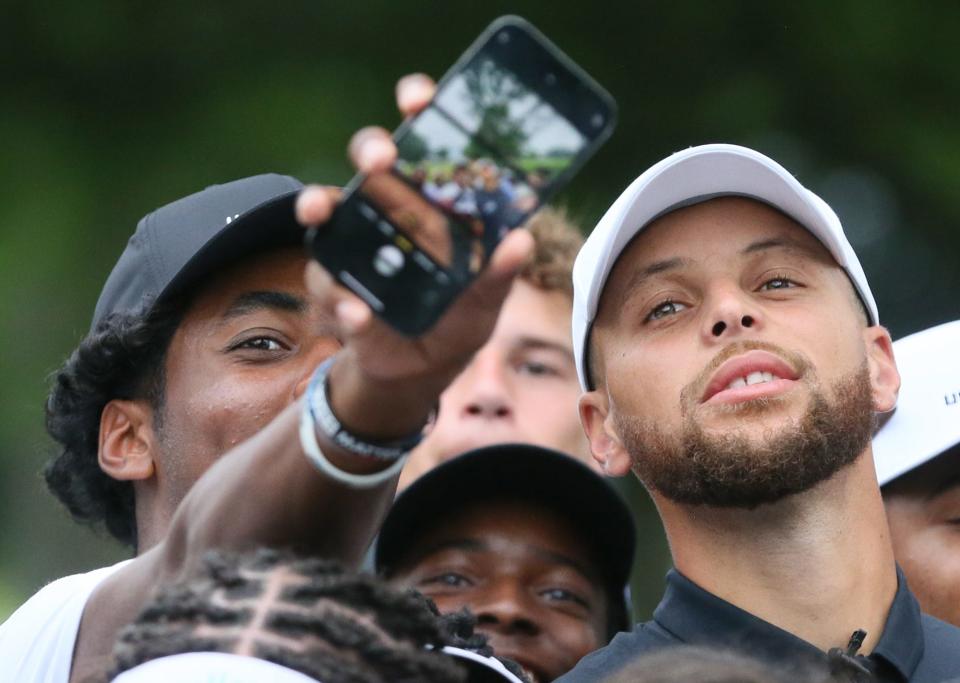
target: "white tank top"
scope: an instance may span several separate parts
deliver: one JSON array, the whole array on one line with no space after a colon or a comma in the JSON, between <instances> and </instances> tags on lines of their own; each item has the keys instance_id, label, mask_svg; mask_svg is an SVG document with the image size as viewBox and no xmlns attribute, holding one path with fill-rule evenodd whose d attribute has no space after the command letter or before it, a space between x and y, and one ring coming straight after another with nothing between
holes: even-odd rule
<instances>
[{"instance_id":1,"label":"white tank top","mask_svg":"<svg viewBox=\"0 0 960 683\"><path fill-rule=\"evenodd\" d=\"M13 613L0 627L0 683L68 683L75 642L85 604L93 591L101 582L130 561L126 560L112 566L62 578L45 586Z\"/></svg>"}]
</instances>

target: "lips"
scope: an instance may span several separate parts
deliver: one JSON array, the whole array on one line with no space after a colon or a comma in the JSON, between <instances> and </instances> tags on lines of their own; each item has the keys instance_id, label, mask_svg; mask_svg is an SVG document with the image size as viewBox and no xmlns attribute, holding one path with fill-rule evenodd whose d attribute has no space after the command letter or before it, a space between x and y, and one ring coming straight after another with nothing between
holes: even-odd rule
<instances>
[{"instance_id":1,"label":"lips","mask_svg":"<svg viewBox=\"0 0 960 683\"><path fill-rule=\"evenodd\" d=\"M753 350L726 360L715 372L708 383L700 403L733 403L777 395L790 389L799 377L798 372L779 356L767 351Z\"/></svg>"}]
</instances>

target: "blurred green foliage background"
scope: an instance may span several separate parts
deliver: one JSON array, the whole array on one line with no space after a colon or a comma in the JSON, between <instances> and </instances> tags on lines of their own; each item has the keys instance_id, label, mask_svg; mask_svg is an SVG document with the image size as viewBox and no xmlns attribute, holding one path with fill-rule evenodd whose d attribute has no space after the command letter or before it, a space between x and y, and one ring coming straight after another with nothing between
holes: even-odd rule
<instances>
[{"instance_id":1,"label":"blurred green foliage background","mask_svg":"<svg viewBox=\"0 0 960 683\"><path fill-rule=\"evenodd\" d=\"M129 0L93 0L82 3L4 3L0 20L0 73L2 77L0 193L0 364L0 619L48 579L108 563L124 554L121 548L73 524L47 493L38 473L52 449L41 426L47 379L86 331L101 284L141 215L168 201L214 183L269 170L290 173L310 182L343 183L351 176L343 150L352 130L369 123L396 125L392 86L398 77L414 70L439 75L490 20L502 13L519 13L534 22L613 93L620 105L620 129L561 198L587 230L635 175L666 154L696 143L727 141L754 146L781 161L836 208L866 268L885 323L896 337L959 316L960 182L960 76L955 53L960 3L877 3L860 0L790 3L752 2L403 2L396 0L142 3ZM642 617L656 604L667 559L660 526L642 493L639 500L642 534L635 602Z\"/></svg>"}]
</instances>

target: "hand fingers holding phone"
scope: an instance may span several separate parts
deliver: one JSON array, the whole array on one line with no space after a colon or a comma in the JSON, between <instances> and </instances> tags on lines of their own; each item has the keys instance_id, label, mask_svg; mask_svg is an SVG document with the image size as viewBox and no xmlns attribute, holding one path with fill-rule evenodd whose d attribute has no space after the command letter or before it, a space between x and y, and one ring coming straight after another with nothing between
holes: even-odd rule
<instances>
[{"instance_id":1,"label":"hand fingers holding phone","mask_svg":"<svg viewBox=\"0 0 960 683\"><path fill-rule=\"evenodd\" d=\"M607 93L527 22L514 16L495 20L437 84L422 74L407 76L396 85L397 104L406 119L393 136L381 128L364 128L351 139L348 155L361 172L351 181L335 211L311 236L314 257L327 268L326 281L313 270L316 295L342 315L348 333L342 361L333 366L330 379L339 387L332 397L334 413L366 434L387 434L424 416L440 391L488 337L515 274L532 251L532 237L523 231L510 232L564 185L611 133L617 109ZM368 389L379 386L377 412L386 422L378 427L370 411Z\"/></svg>"},{"instance_id":2,"label":"hand fingers holding phone","mask_svg":"<svg viewBox=\"0 0 960 683\"><path fill-rule=\"evenodd\" d=\"M298 196L295 208L297 220L306 227L316 226L328 220L341 196L341 192L338 188L314 185L310 185L304 188Z\"/></svg>"},{"instance_id":3,"label":"hand fingers holding phone","mask_svg":"<svg viewBox=\"0 0 960 683\"><path fill-rule=\"evenodd\" d=\"M360 130L353 135L348 145L348 156L350 160L360 173L368 174L385 172L389 170L397 158L397 150L389 132L381 127L370 126Z\"/></svg>"},{"instance_id":4,"label":"hand fingers holding phone","mask_svg":"<svg viewBox=\"0 0 960 683\"><path fill-rule=\"evenodd\" d=\"M337 283L317 261L311 260L306 267L305 280L308 290L320 306L334 315L347 334L352 334L365 326L372 314L368 306L352 293ZM297 220L306 227L314 227L328 220L342 194L339 188L311 185L302 190L296 202L296 212Z\"/></svg>"},{"instance_id":5,"label":"hand fingers holding phone","mask_svg":"<svg viewBox=\"0 0 960 683\"><path fill-rule=\"evenodd\" d=\"M413 116L427 106L433 98L436 92L436 83L427 75L420 73L405 76L399 80L396 86L396 97L398 108L405 117Z\"/></svg>"}]
</instances>

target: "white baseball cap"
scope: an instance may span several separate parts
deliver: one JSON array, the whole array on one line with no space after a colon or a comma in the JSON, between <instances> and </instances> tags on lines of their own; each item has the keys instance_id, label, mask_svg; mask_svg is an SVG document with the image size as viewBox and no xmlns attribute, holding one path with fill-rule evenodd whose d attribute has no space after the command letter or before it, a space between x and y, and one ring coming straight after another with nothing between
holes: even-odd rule
<instances>
[{"instance_id":1,"label":"white baseball cap","mask_svg":"<svg viewBox=\"0 0 960 683\"><path fill-rule=\"evenodd\" d=\"M792 218L818 238L848 275L868 312L871 324L878 324L877 307L861 265L846 237L836 214L820 197L803 187L787 170L771 159L751 149L730 144L710 144L690 148L673 154L650 168L629 185L602 218L584 244L574 264L573 339L575 359L581 386L589 390L586 365L587 342L603 288L618 257L634 236L657 218L674 210L721 196L744 196L768 204Z\"/></svg>"},{"instance_id":2,"label":"white baseball cap","mask_svg":"<svg viewBox=\"0 0 960 683\"><path fill-rule=\"evenodd\" d=\"M113 683L169 683L175 681L179 683L319 683L315 679L283 666L253 657L217 652L193 652L168 656L148 661L124 672L113 679Z\"/></svg>"},{"instance_id":3,"label":"white baseball cap","mask_svg":"<svg viewBox=\"0 0 960 683\"><path fill-rule=\"evenodd\" d=\"M894 343L894 352L902 383L895 410L873 439L873 450L879 485L883 485L923 464L960 443L960 320L939 325L903 338Z\"/></svg>"},{"instance_id":4,"label":"white baseball cap","mask_svg":"<svg viewBox=\"0 0 960 683\"><path fill-rule=\"evenodd\" d=\"M468 674L467 683L491 683L503 681L510 683L524 683L512 673L495 657L482 655L470 650L449 646L444 646L441 651L460 660L467 670Z\"/></svg>"},{"instance_id":5,"label":"white baseball cap","mask_svg":"<svg viewBox=\"0 0 960 683\"><path fill-rule=\"evenodd\" d=\"M253 657L227 653L207 652L194 652L168 656L151 660L126 671L113 679L113 683L234 683L319 683L316 679L280 665ZM492 683L503 681L510 683L523 683L494 657L481 655L470 650L445 645L442 652L458 660L467 670L469 683Z\"/></svg>"}]
</instances>

